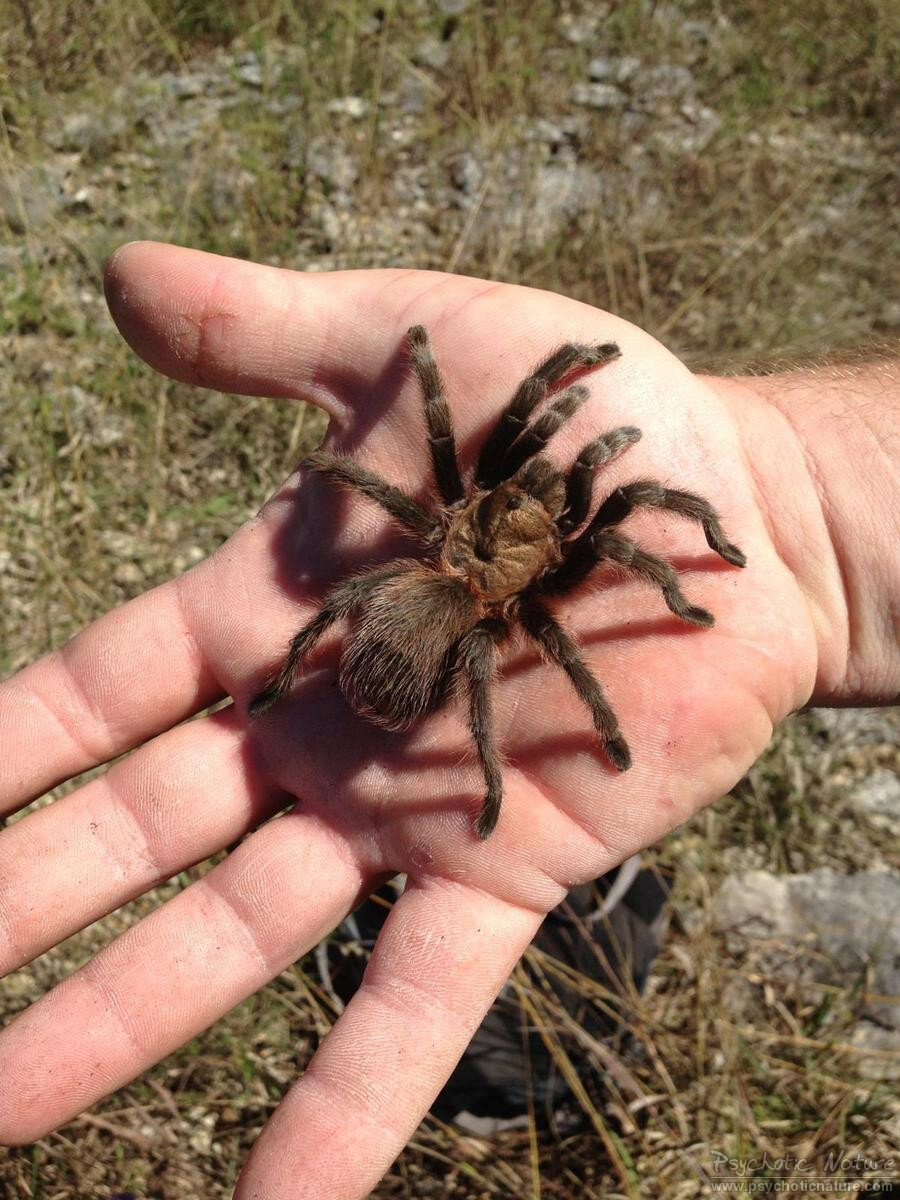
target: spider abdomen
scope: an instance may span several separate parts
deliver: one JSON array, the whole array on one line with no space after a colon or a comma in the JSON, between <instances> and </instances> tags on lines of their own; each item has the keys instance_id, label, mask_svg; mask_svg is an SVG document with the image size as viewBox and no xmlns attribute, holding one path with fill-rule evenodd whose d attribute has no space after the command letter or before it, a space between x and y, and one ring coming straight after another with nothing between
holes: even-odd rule
<instances>
[{"instance_id":1,"label":"spider abdomen","mask_svg":"<svg viewBox=\"0 0 900 1200\"><path fill-rule=\"evenodd\" d=\"M360 610L342 654L339 685L356 711L383 728L395 730L408 728L420 717L438 708L447 696L459 639L481 616L478 602L462 581L424 567L409 569L378 584Z\"/></svg>"}]
</instances>

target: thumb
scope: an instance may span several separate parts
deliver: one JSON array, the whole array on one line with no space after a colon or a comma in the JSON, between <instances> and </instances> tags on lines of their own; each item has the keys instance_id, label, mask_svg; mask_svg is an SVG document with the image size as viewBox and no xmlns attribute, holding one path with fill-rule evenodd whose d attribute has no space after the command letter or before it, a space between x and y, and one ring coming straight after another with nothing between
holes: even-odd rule
<instances>
[{"instance_id":1,"label":"thumb","mask_svg":"<svg viewBox=\"0 0 900 1200\"><path fill-rule=\"evenodd\" d=\"M429 293L429 310L438 314L447 302L457 305L486 287L482 281L427 272L396 269L307 274L160 243L134 241L118 249L106 265L105 282L107 302L117 326L132 348L156 370L180 381L233 393L303 399L342 419L358 394L371 392L372 382L383 374L424 294ZM439 305L434 295L436 281L442 284Z\"/></svg>"}]
</instances>

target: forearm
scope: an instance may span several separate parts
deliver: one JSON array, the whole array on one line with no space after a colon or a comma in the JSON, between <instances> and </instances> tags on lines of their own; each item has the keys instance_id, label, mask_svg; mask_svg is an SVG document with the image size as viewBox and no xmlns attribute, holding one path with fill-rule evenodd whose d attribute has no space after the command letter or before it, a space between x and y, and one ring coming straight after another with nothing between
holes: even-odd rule
<instances>
[{"instance_id":1,"label":"forearm","mask_svg":"<svg viewBox=\"0 0 900 1200\"><path fill-rule=\"evenodd\" d=\"M900 566L898 458L900 443L900 362L890 361L747 378L710 380L732 408L744 435L749 464L758 487L759 500L782 558L792 570L806 595L817 636L818 670L812 701L822 704L882 704L895 702L900 688L900 603Z\"/></svg>"}]
</instances>

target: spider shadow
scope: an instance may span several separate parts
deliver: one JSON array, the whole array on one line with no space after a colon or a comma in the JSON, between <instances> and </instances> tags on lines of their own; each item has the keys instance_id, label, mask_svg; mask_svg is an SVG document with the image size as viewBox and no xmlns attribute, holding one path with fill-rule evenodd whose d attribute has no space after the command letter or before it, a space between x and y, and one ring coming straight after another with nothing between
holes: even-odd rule
<instances>
[{"instance_id":1,"label":"spider shadow","mask_svg":"<svg viewBox=\"0 0 900 1200\"><path fill-rule=\"evenodd\" d=\"M321 599L328 587L364 569L397 558L423 558L421 542L393 522L386 525L376 537L368 536L364 545L340 545L341 534L347 525L347 515L354 505L365 504L367 511L379 512L376 505L322 477L311 474L281 495L291 503L289 515L276 535L273 544L278 584L292 599ZM346 397L355 417L346 427L331 421L328 432L334 435L334 452L349 455L360 446L394 404L411 371L407 348L404 341L395 351L374 383L350 369L336 375L334 390ZM434 496L429 489L424 488L411 495L426 508L433 507ZM422 437L422 462L428 462L428 450L423 422ZM386 474L387 482L396 482Z\"/></svg>"},{"instance_id":2,"label":"spider shadow","mask_svg":"<svg viewBox=\"0 0 900 1200\"><path fill-rule=\"evenodd\" d=\"M581 647L626 641L633 641L652 636L689 636L702 631L673 616L662 615L657 618L628 621L587 632L579 632L576 639ZM512 680L542 666L549 667L538 649L530 641L520 641L518 650L504 657L496 672L501 680Z\"/></svg>"},{"instance_id":3,"label":"spider shadow","mask_svg":"<svg viewBox=\"0 0 900 1200\"><path fill-rule=\"evenodd\" d=\"M484 786L474 745L461 747L457 738L445 747L414 745L415 731L389 732L377 727L353 710L341 692L337 680L339 649L333 646L316 659L313 672L298 683L289 702L267 714L250 733L245 749L246 760L265 777L276 780L283 796L293 797L292 807L315 814L344 833L382 828L389 820L395 789L406 777L415 779L427 772L438 773L425 798L403 799L403 815L442 813L477 840L473 827L483 799ZM584 727L541 736L505 759L508 766L532 775L552 756L589 753L603 772L613 777L618 774L607 757L585 711ZM464 767L472 785L460 790L458 773Z\"/></svg>"},{"instance_id":4,"label":"spider shadow","mask_svg":"<svg viewBox=\"0 0 900 1200\"><path fill-rule=\"evenodd\" d=\"M347 406L353 413L352 421L345 425L334 420L329 422L328 433L334 435L336 450L340 453L350 453L360 447L372 430L392 406L412 374L407 345L403 339L387 360L381 372L374 381L359 372L348 369L332 369L329 378L333 381L331 390L346 398Z\"/></svg>"},{"instance_id":5,"label":"spider shadow","mask_svg":"<svg viewBox=\"0 0 900 1200\"><path fill-rule=\"evenodd\" d=\"M276 564L276 579L280 588L292 599L320 602L330 588L352 575L395 558L409 559L422 557L421 543L393 525L387 525L377 536L368 536L362 544L340 544L340 539L347 525L347 514L358 499L324 478L314 476L306 479L302 487L297 484L282 496L291 502L290 513L274 537L272 549Z\"/></svg>"}]
</instances>

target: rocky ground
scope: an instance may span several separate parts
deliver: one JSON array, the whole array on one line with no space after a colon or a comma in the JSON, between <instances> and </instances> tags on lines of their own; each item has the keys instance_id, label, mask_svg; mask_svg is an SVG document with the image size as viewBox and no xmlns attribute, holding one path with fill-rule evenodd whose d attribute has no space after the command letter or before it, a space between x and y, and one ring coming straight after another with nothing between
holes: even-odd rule
<instances>
[{"instance_id":1,"label":"rocky ground","mask_svg":"<svg viewBox=\"0 0 900 1200\"><path fill-rule=\"evenodd\" d=\"M223 540L323 432L317 415L268 402L198 392L157 379L120 344L103 305L99 266L120 242L152 236L305 270L398 264L456 270L558 289L612 309L648 328L696 367L723 371L882 348L895 335L900 311L888 283L896 170L888 129L897 36L889 5L842 6L804 0L779 5L776 29L764 4L468 4L463 0L355 6L287 5L272 17L235 3L227 20L202 4L157 7L153 22L112 0L92 6L19 4L0 23L0 349L0 671L11 672L100 612L197 561ZM896 712L799 713L731 796L672 835L650 858L676 876L671 933L613 1064L580 1048L575 1067L603 1083L571 1132L514 1133L483 1140L429 1122L375 1196L691 1196L704 1194L712 1149L750 1144L779 1153L856 1144L873 1153L900 1145L897 951L900 947L900 812ZM322 1029L302 963L203 1037L85 1118L33 1148L0 1154L0 1197L225 1197L227 1178ZM0 984L0 1013L11 1015L88 957L92 949L196 877L199 867L90 929Z\"/></svg>"}]
</instances>

